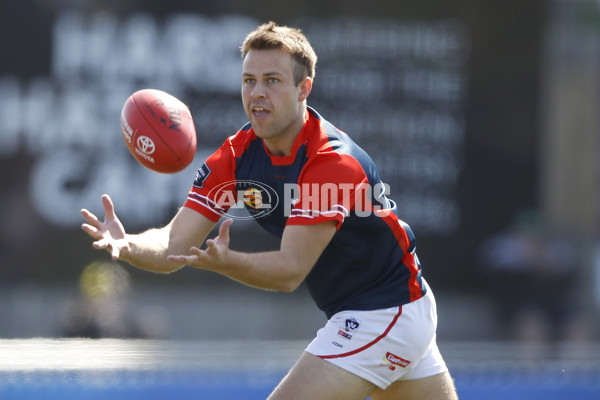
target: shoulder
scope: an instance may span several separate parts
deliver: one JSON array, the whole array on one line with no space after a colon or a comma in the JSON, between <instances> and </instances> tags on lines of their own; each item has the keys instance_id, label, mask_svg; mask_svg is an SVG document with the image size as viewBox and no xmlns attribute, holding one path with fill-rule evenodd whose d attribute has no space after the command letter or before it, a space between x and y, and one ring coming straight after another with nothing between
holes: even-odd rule
<instances>
[{"instance_id":1,"label":"shoulder","mask_svg":"<svg viewBox=\"0 0 600 400\"><path fill-rule=\"evenodd\" d=\"M322 154L333 153L357 158L366 155L363 149L344 131L340 129L324 118L313 109L309 108L313 120L311 128L312 128L311 142L310 146L313 153Z\"/></svg>"},{"instance_id":2,"label":"shoulder","mask_svg":"<svg viewBox=\"0 0 600 400\"><path fill-rule=\"evenodd\" d=\"M200 177L205 179L211 172L220 171L233 171L236 158L240 158L253 141L257 138L252 129L249 123L234 134L228 137L219 148L214 151L205 161L205 162L199 171Z\"/></svg>"},{"instance_id":3,"label":"shoulder","mask_svg":"<svg viewBox=\"0 0 600 400\"><path fill-rule=\"evenodd\" d=\"M365 172L373 162L366 152L357 144L354 142L350 136L319 115L314 109L308 109L312 113L311 118L315 118L312 124L313 131L308 144L308 155L307 170L319 169L320 173L325 173L329 176L342 173L347 176L349 174L353 175L364 176Z\"/></svg>"},{"instance_id":4,"label":"shoulder","mask_svg":"<svg viewBox=\"0 0 600 400\"><path fill-rule=\"evenodd\" d=\"M250 145L254 140L258 139L253 130L250 123L248 123L241 128L233 135L228 137L225 141L221 147L222 150L229 150L234 156L239 157Z\"/></svg>"}]
</instances>

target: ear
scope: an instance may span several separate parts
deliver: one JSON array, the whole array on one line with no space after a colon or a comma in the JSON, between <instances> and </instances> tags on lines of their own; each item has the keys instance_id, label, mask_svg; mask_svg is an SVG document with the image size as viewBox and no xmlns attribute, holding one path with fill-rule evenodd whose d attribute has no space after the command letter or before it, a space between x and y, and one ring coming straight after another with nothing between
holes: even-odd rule
<instances>
[{"instance_id":1,"label":"ear","mask_svg":"<svg viewBox=\"0 0 600 400\"><path fill-rule=\"evenodd\" d=\"M299 86L299 91L298 98L300 102L305 101L309 95L312 89L312 78L308 77L306 77L299 83L298 88Z\"/></svg>"}]
</instances>

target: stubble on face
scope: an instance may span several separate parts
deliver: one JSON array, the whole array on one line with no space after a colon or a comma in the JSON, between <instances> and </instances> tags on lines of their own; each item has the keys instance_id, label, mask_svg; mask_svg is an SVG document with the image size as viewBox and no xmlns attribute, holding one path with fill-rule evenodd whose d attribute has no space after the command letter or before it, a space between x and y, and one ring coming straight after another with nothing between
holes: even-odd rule
<instances>
[{"instance_id":1,"label":"stubble on face","mask_svg":"<svg viewBox=\"0 0 600 400\"><path fill-rule=\"evenodd\" d=\"M244 108L257 136L262 137L270 151L269 143L274 151L285 152L291 145L304 124L305 103L300 98L300 87L294 84L294 72L295 62L290 55L282 50L250 50L243 62L242 87L242 97Z\"/></svg>"}]
</instances>

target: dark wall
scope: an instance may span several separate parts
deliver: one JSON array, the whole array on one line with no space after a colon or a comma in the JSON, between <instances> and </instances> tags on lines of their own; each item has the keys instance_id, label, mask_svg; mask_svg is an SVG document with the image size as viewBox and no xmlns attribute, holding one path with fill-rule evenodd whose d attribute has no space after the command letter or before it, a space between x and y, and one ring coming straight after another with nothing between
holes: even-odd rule
<instances>
[{"instance_id":1,"label":"dark wall","mask_svg":"<svg viewBox=\"0 0 600 400\"><path fill-rule=\"evenodd\" d=\"M213 17L236 14L252 17L258 21L273 20L284 24L346 16L360 19L371 18L406 22L459 21L466 30L469 46L465 67L465 89L460 112L464 117L464 140L460 152L461 174L449 193L457 202L460 212L455 231L447 233L425 232L419 235L420 256L430 281L452 290L460 290L477 281L479 273L475 255L482 240L506 226L520 209L537 206L538 166L538 134L541 37L544 29L546 2L541 0L496 2L470 0L413 2L305 1L282 5L279 1L244 2L240 1L119 1L87 1L79 9L90 16L107 10L121 18L144 10L159 19L177 12L191 12ZM6 155L0 152L0 177L3 189L0 198L0 207L3 223L0 232L0 282L46 281L70 279L81 271L81 266L100 255L90 250L88 238L75 227L65 228L41 218L32 206L30 172L36 157L21 143L18 151ZM51 73L52 25L64 9L43 1L25 0L18 2L3 2L0 6L0 41L3 52L0 64L0 77L16 76L22 83ZM272 244L272 238L246 236L238 241L240 247L257 248ZM11 117L5 110L2 118ZM154 278L142 274L145 280ZM364 142L366 149L372 144ZM339 125L344 122L332 120ZM171 204L173 210L179 205Z\"/></svg>"}]
</instances>

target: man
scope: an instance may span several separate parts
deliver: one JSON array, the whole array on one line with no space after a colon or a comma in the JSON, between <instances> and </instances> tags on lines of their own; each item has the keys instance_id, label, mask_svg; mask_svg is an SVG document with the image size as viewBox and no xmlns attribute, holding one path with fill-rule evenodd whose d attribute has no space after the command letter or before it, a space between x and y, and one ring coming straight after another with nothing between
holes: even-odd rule
<instances>
[{"instance_id":1,"label":"man","mask_svg":"<svg viewBox=\"0 0 600 400\"><path fill-rule=\"evenodd\" d=\"M436 344L435 333L437 321L435 300L421 273L412 231L396 214L394 203L388 199L372 159L348 137L307 106L307 98L311 92L317 58L307 39L299 30L267 23L248 35L243 44L242 99L249 123L223 144L200 168L186 202L167 226L134 235L127 234L114 212L112 201L105 195L102 199L106 215L102 222L87 210L81 210L87 222L81 228L95 239L94 248L108 250L114 259L121 259L146 270L163 273L174 272L185 265L216 272L248 285L268 290L292 291L305 281L312 297L330 319L273 393L269 399L401 399L457 399L454 386ZM206 240L206 249L199 249L210 231L231 205L224 201L241 191L249 211L256 214L258 223L269 231L281 236L280 250L267 252L243 253L229 249L229 229L233 219L227 219L221 224L217 238ZM264 202L275 197L282 200L269 209Z\"/></svg>"}]
</instances>

